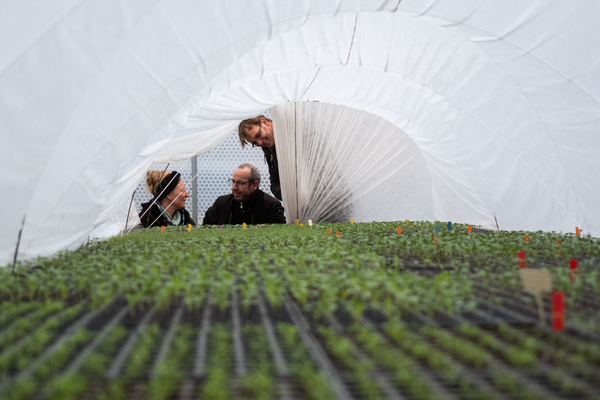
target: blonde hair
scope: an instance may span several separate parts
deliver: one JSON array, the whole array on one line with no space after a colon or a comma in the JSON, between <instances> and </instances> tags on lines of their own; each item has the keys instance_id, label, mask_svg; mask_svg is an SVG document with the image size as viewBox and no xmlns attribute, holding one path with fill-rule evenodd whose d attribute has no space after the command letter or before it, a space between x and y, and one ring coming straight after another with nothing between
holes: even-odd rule
<instances>
[{"instance_id":1,"label":"blonde hair","mask_svg":"<svg viewBox=\"0 0 600 400\"><path fill-rule=\"evenodd\" d=\"M263 115L258 115L258 116L248 119L241 121L238 127L238 134L239 138L242 148L244 148L246 144L250 144L245 138L245 134L246 134L248 129L249 129L253 126L261 126L261 119L265 119L270 122L272 122L272 120L268 118Z\"/></svg>"},{"instance_id":2,"label":"blonde hair","mask_svg":"<svg viewBox=\"0 0 600 400\"><path fill-rule=\"evenodd\" d=\"M154 195L156 189L160 183L164 178L170 174L168 171L161 171L149 170L146 175L146 186L150 192Z\"/></svg>"}]
</instances>

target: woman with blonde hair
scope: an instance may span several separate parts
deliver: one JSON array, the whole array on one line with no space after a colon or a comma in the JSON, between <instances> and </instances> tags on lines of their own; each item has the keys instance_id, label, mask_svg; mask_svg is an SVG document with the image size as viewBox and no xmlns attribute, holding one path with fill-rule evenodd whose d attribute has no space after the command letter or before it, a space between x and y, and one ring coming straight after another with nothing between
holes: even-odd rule
<instances>
[{"instance_id":1,"label":"woman with blonde hair","mask_svg":"<svg viewBox=\"0 0 600 400\"><path fill-rule=\"evenodd\" d=\"M185 210L185 201L189 197L189 193L185 189L185 185L177 171L170 172L149 170L147 173L146 180L146 186L153 196L151 201L142 204L142 211L139 215L142 226L146 228L156 226L174 225L178 226L191 224L195 225L194 221L187 210Z\"/></svg>"}]
</instances>

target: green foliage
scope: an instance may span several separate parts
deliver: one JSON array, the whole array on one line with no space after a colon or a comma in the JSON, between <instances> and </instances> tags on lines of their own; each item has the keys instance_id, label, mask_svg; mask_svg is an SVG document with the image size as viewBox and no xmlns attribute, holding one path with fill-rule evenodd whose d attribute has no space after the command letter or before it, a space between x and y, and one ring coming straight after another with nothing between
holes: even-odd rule
<instances>
[{"instance_id":1,"label":"green foliage","mask_svg":"<svg viewBox=\"0 0 600 400\"><path fill-rule=\"evenodd\" d=\"M206 379L201 388L202 398L210 400L225 400L230 399L230 390L229 377L232 366L232 362L231 333L225 325L221 324L216 324L211 327L209 334L209 345L210 351L208 354L206 372Z\"/></svg>"},{"instance_id":2,"label":"green foliage","mask_svg":"<svg viewBox=\"0 0 600 400\"><path fill-rule=\"evenodd\" d=\"M357 360L354 351L354 347L352 343L348 338L338 335L333 328L321 326L317 328L319 333L322 336L331 353L352 375L357 385L359 390L364 398L371 400L384 398L381 389L371 377L371 373L374 366L368 359Z\"/></svg>"},{"instance_id":3,"label":"green foliage","mask_svg":"<svg viewBox=\"0 0 600 400\"><path fill-rule=\"evenodd\" d=\"M486 232L478 230L469 235L465 224L454 224L450 232L442 222L405 221L362 224L325 223L309 226L225 227L197 227L190 232L169 226L163 234L156 228L83 246L79 250L62 252L55 257L22 262L16 275L9 274L10 268L0 268L0 376L11 378L26 368L56 340L60 332L85 309L97 308L119 297L126 299L132 312L147 304L162 312L183 301L190 311L200 309L208 298L225 313L230 304L232 291L237 291L242 312L251 309L260 290L275 310L282 305L286 295L312 313L316 321L339 310L349 313L356 323L346 337L324 327L319 331L331 355L353 376L363 397L379 398L382 394L370 375L376 366L392 372L396 383L413 398L433 399L434 395L414 370L417 365L431 370L463 398L484 399L489 395L472 387L456 363L490 371L493 383L514 398L537 398L535 391L521 387L512 372L496 369L496 359L504 361L512 368L531 370L540 359L551 364L553 385L564 393L585 394L577 379L593 383L600 360L600 344L535 328L525 330L501 324L497 332L487 332L466 324L456 329L408 328L398 321L406 314L459 314L476 306L481 288L502 289L523 300L531 297L522 293L516 258L517 251L526 250L528 267L550 269L554 287L566 293L568 324L591 334L600 334L600 313L589 305L600 288L600 240L552 232ZM63 347L37 370L34 379L10 382L10 398L28 398L41 389L48 397L77 398L88 381L104 374L126 333L122 327L117 327L84 363L78 377L58 375L73 351ZM243 332L249 374L239 382L244 396L251 398L271 398L275 395L274 370L263 327L248 324ZM227 325L217 324L210 329L206 377L200 388L202 398L231 399L232 347ZM278 323L277 334L294 377L311 399L331 399L331 389L322 374L318 372L307 354L296 327ZM125 365L122 376L103 386L98 398L121 399L132 381L146 378L163 334L155 323L142 334ZM156 398L169 398L184 377L195 334L188 325L180 326L168 355L149 382L149 391ZM389 320L381 333L360 325L361 318L375 310ZM568 259L580 259L578 274L573 282L569 276ZM88 334L76 334L70 348L77 349L90 338ZM356 361L355 344L367 354L371 361ZM82 299L87 303L64 308L76 299ZM500 300L493 295L484 301L492 303ZM523 234L529 234L529 243L523 243ZM396 233L396 226L402 226L402 235ZM341 235L325 233L328 229Z\"/></svg>"},{"instance_id":4,"label":"green foliage","mask_svg":"<svg viewBox=\"0 0 600 400\"><path fill-rule=\"evenodd\" d=\"M324 375L317 370L311 361L310 357L299 335L299 331L297 327L291 324L280 322L276 325L279 336L282 349L287 356L288 366L301 386L305 390L307 397L311 400L329 400L334 398L331 389Z\"/></svg>"},{"instance_id":5,"label":"green foliage","mask_svg":"<svg viewBox=\"0 0 600 400\"><path fill-rule=\"evenodd\" d=\"M115 325L110 331L104 339L97 350L85 360L82 366L82 372L86 375L94 377L99 376L103 376L106 372L110 362L113 359L117 344L126 336L126 329L120 325Z\"/></svg>"},{"instance_id":6,"label":"green foliage","mask_svg":"<svg viewBox=\"0 0 600 400\"><path fill-rule=\"evenodd\" d=\"M501 354L510 364L520 368L526 368L532 366L536 360L535 352L530 351L526 348L512 346L500 341L494 336L492 334L483 332L477 327L465 324L459 327L459 332L464 336L473 339L487 349L498 354Z\"/></svg>"},{"instance_id":7,"label":"green foliage","mask_svg":"<svg viewBox=\"0 0 600 400\"><path fill-rule=\"evenodd\" d=\"M5 349L0 354L0 373L6 373L10 370L16 371L20 371L26 368L36 356L38 356L44 349L56 336L57 331L59 327L72 320L82 312L83 304L67 308L57 314L46 319L39 327Z\"/></svg>"},{"instance_id":8,"label":"green foliage","mask_svg":"<svg viewBox=\"0 0 600 400\"><path fill-rule=\"evenodd\" d=\"M274 366L270 357L271 353L265 331L262 325L248 324L241 328L245 346L246 367L248 372L242 379L241 386L243 392L247 398L261 400L273 399L275 395L275 385L272 377L274 374Z\"/></svg>"},{"instance_id":9,"label":"green foliage","mask_svg":"<svg viewBox=\"0 0 600 400\"><path fill-rule=\"evenodd\" d=\"M193 345L194 330L187 324L178 325L175 335L168 352L167 356L157 368L156 375L152 377L149 383L149 394L148 398L151 400L159 400L166 399L173 395L181 382L186 377L186 359Z\"/></svg>"},{"instance_id":10,"label":"green foliage","mask_svg":"<svg viewBox=\"0 0 600 400\"><path fill-rule=\"evenodd\" d=\"M157 323L154 323L149 326L146 329L142 334L136 344L130 356L125 368L125 376L129 378L140 377L146 372L149 367L149 364L153 349L159 341L161 334L159 327Z\"/></svg>"},{"instance_id":11,"label":"green foliage","mask_svg":"<svg viewBox=\"0 0 600 400\"><path fill-rule=\"evenodd\" d=\"M69 375L64 375L57 378L52 381L49 389L50 391L49 400L75 400L79 399L81 394L87 389L87 381L74 374L67 374Z\"/></svg>"},{"instance_id":12,"label":"green foliage","mask_svg":"<svg viewBox=\"0 0 600 400\"><path fill-rule=\"evenodd\" d=\"M441 347L470 364L472 364L476 367L481 368L488 366L490 355L475 344L458 338L445 331L432 327L427 326L422 328L422 332L436 342Z\"/></svg>"},{"instance_id":13,"label":"green foliage","mask_svg":"<svg viewBox=\"0 0 600 400\"><path fill-rule=\"evenodd\" d=\"M416 398L426 400L432 400L438 398L430 389L427 382L417 375L414 361L400 350L389 345L382 336L361 324L355 324L351 327L351 331L359 344L375 361L390 370L394 371L396 380L399 386L403 388L409 393ZM445 359L440 359L441 364L440 368L447 367L452 369L451 363L445 363Z\"/></svg>"},{"instance_id":14,"label":"green foliage","mask_svg":"<svg viewBox=\"0 0 600 400\"><path fill-rule=\"evenodd\" d=\"M63 306L62 302L52 301L44 303L39 307L30 315L25 318L21 318L16 320L8 327L4 330L0 332L0 350L4 349L19 339L25 334L38 327L41 322L49 315L60 310Z\"/></svg>"}]
</instances>

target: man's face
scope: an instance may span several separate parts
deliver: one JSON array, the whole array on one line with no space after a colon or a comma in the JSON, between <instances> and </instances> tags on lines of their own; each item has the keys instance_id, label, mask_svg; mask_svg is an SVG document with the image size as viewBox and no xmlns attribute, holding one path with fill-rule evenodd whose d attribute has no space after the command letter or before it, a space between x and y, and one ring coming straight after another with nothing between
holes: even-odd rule
<instances>
[{"instance_id":1,"label":"man's face","mask_svg":"<svg viewBox=\"0 0 600 400\"><path fill-rule=\"evenodd\" d=\"M260 126L253 125L248 129L246 130L245 137L246 141L254 146L259 147L272 147L275 145L274 140L273 129L272 122L269 121L263 118Z\"/></svg>"},{"instance_id":2,"label":"man's face","mask_svg":"<svg viewBox=\"0 0 600 400\"><path fill-rule=\"evenodd\" d=\"M168 201L177 209L185 209L185 200L189 197L189 193L185 190L185 186L184 181L180 180L176 187L167 197Z\"/></svg>"},{"instance_id":3,"label":"man's face","mask_svg":"<svg viewBox=\"0 0 600 400\"><path fill-rule=\"evenodd\" d=\"M232 184L232 193L235 199L239 201L245 201L250 198L250 197L258 187L258 181L251 182L249 181L250 169L246 168L241 169L239 168L234 171L232 179L236 182Z\"/></svg>"}]
</instances>

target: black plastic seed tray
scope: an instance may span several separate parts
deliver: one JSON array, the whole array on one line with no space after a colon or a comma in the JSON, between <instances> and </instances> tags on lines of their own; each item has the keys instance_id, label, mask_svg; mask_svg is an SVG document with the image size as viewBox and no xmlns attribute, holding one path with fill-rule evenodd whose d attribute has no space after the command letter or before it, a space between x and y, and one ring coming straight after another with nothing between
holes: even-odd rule
<instances>
[{"instance_id":1,"label":"black plastic seed tray","mask_svg":"<svg viewBox=\"0 0 600 400\"><path fill-rule=\"evenodd\" d=\"M407 311L400 313L401 328L411 344L404 343L389 332L388 317L380 310L366 309L361 318L355 319L341 306L331 315L314 316L312 304L300 305L284 294L279 304L270 305L262 294L246 309L241 304L235 292L224 310L210 303L208 298L199 309L189 309L180 301L159 311L150 302L131 309L124 300L118 299L97 310L84 310L56 330L52 339L24 365L14 361L0 380L0 392L4 398L48 398L63 394L68 398L94 399L109 396L133 399L152 397L170 399L197 399L219 390L232 398L252 398L259 395L290 400L310 398L311 381L304 378L290 361L294 355L285 345L282 328L295 326L296 342L307 354L307 371L314 371L313 382L320 376L327 386L330 398L353 399L369 398L374 393L383 398L405 399L433 398L465 399L469 398L524 398L591 399L600 398L600 358L585 353L586 346L597 346L593 339L575 330L557 334L538 326L534 309L525 306L522 299L503 297L500 306L481 300L475 309L456 315L439 312L429 315ZM409 362L415 375L425 388L405 380L385 359L385 354L375 351L375 344L403 355L397 363ZM333 329L339 340L350 343L346 355L321 333L323 329ZM78 330L85 330L87 336L70 347L70 353L60 359L61 343L69 343ZM364 327L378 341L368 344L352 330L355 326ZM223 355L215 355L217 330L226 336ZM436 365L436 358L453 361L447 372ZM224 376L216 377L214 362L222 362ZM41 375L38 366L49 362L53 369ZM124 329L123 336L110 342L114 329ZM529 354L531 359L511 355L520 349ZM465 351L475 351L482 354L478 362ZM475 327L469 338L461 329L465 326ZM352 357L360 368L347 364L347 356ZM559 335L565 340L547 341L554 335ZM531 350L521 343L521 339L530 341ZM520 334L513 337L501 329ZM496 347L499 342L506 350Z\"/></svg>"}]
</instances>

